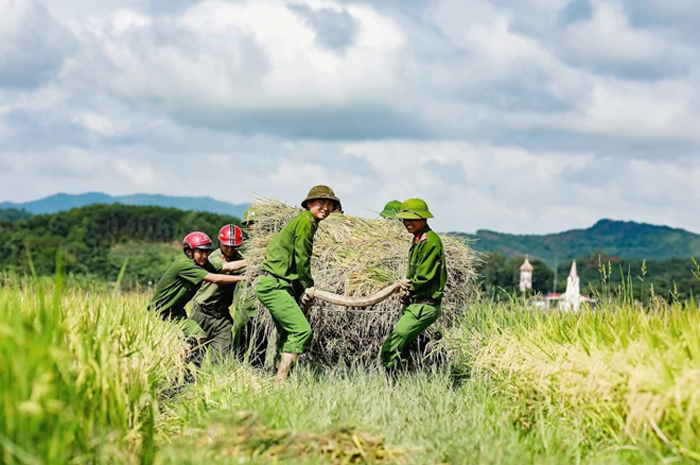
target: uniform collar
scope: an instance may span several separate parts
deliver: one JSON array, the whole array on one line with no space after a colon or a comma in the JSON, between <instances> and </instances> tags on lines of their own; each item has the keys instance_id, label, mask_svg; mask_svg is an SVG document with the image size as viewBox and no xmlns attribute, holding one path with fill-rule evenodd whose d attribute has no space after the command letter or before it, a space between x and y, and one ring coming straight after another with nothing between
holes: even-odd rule
<instances>
[{"instance_id":1,"label":"uniform collar","mask_svg":"<svg viewBox=\"0 0 700 465\"><path fill-rule=\"evenodd\" d=\"M426 224L426 225L422 230L415 234L414 235L414 241L413 239L414 244L424 241L427 239L427 234L430 230L430 226Z\"/></svg>"},{"instance_id":2,"label":"uniform collar","mask_svg":"<svg viewBox=\"0 0 700 465\"><path fill-rule=\"evenodd\" d=\"M306 215L314 224L318 225L320 221L315 218L311 213L309 210L304 210L304 212L302 212L302 215Z\"/></svg>"}]
</instances>

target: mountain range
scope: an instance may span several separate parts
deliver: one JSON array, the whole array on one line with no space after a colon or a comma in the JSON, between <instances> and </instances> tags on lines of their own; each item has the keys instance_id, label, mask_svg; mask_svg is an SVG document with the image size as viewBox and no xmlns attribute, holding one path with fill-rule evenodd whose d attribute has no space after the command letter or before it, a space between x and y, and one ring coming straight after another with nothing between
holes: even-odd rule
<instances>
[{"instance_id":1,"label":"mountain range","mask_svg":"<svg viewBox=\"0 0 700 465\"><path fill-rule=\"evenodd\" d=\"M700 235L685 230L642 223L617 221L605 219L586 229L577 229L554 234L538 235L520 235L503 233L487 230L478 230L475 234L453 233L476 241L472 245L477 251L501 253L509 257L529 256L545 261L550 267L563 261L598 253L630 260L664 260L674 258L700 257ZM75 195L62 193L26 203L0 202L0 219L14 220L23 219L29 214L49 214L95 204L149 205L215 213L241 218L249 204L232 204L216 200L210 197L181 197L152 194L138 194L123 196L113 196L95 192Z\"/></svg>"},{"instance_id":2,"label":"mountain range","mask_svg":"<svg viewBox=\"0 0 700 465\"><path fill-rule=\"evenodd\" d=\"M32 214L50 214L95 204L112 204L117 203L126 205L149 206L158 206L186 210L203 211L242 218L249 204L232 204L216 200L210 197L191 197L169 196L157 194L137 194L121 196L112 196L102 193L90 192L82 194L72 194L60 193L41 199L24 203L18 203L6 202L0 203L0 209L10 209L23 210Z\"/></svg>"},{"instance_id":3,"label":"mountain range","mask_svg":"<svg viewBox=\"0 0 700 465\"><path fill-rule=\"evenodd\" d=\"M586 229L577 229L554 234L538 235L518 235L501 233L487 230L478 230L475 234L455 233L476 241L473 246L477 251L501 253L509 257L530 255L530 257L541 259L551 266L559 262L598 253L604 254L609 257L644 260L662 260L674 258L700 257L700 235L681 229L642 223L619 221L605 219Z\"/></svg>"}]
</instances>

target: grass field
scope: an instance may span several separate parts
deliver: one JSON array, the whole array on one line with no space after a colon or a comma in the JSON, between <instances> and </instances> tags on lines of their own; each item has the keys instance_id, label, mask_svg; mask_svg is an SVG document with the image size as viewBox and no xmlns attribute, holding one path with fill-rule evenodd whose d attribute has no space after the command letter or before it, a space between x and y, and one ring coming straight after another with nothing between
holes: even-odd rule
<instances>
[{"instance_id":1,"label":"grass field","mask_svg":"<svg viewBox=\"0 0 700 465\"><path fill-rule=\"evenodd\" d=\"M148 295L62 287L61 282L16 280L0 286L0 462L5 463L339 463L692 463L700 460L700 315L693 304L656 304L645 310L624 299L599 306L598 311L579 314L539 313L513 304L473 303L459 332L454 361L450 366L430 367L390 382L380 371L356 368L301 366L285 386L273 387L269 375L239 365L205 366L189 382L183 356L185 344L177 327L161 321L145 311Z\"/></svg>"}]
</instances>

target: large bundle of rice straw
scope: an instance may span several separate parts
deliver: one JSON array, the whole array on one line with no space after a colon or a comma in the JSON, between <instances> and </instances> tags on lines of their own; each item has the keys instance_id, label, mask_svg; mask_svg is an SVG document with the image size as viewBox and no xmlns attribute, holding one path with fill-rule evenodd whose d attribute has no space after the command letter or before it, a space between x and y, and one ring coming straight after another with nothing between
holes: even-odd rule
<instances>
[{"instance_id":1,"label":"large bundle of rice straw","mask_svg":"<svg viewBox=\"0 0 700 465\"><path fill-rule=\"evenodd\" d=\"M399 220L367 219L341 214L333 214L321 223L315 237L312 270L316 288L344 296L362 296L369 295L406 277L408 257L412 237ZM367 365L377 363L381 346L399 318L401 306L396 295L369 308L347 308L316 300L308 315L313 332L312 348L306 356L316 361L334 364L340 362ZM475 265L478 258L462 239L447 235L440 235L445 247L448 270L448 280L440 318L427 333L434 341L455 325L475 289ZM260 273L268 243L301 210L273 200L262 199L252 204L257 218L247 243L246 254L249 263L247 273L249 280L244 285L253 286ZM258 310L257 323L259 330L267 331L271 337L274 333L274 326L265 307L256 299ZM446 337L434 347L445 346Z\"/></svg>"}]
</instances>

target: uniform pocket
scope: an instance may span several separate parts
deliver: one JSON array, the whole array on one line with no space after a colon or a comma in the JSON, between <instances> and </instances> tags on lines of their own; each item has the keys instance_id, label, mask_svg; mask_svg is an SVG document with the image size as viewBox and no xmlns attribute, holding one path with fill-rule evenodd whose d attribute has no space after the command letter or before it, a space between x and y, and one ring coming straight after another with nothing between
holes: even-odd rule
<instances>
[{"instance_id":1,"label":"uniform pocket","mask_svg":"<svg viewBox=\"0 0 700 465\"><path fill-rule=\"evenodd\" d=\"M441 311L441 306L433 306L426 304L411 304L407 309L408 312L411 313L416 320L419 320L431 318L436 318L440 315Z\"/></svg>"},{"instance_id":2,"label":"uniform pocket","mask_svg":"<svg viewBox=\"0 0 700 465\"><path fill-rule=\"evenodd\" d=\"M419 320L424 316L426 304L410 304L406 309L406 311L412 315L416 320Z\"/></svg>"},{"instance_id":3,"label":"uniform pocket","mask_svg":"<svg viewBox=\"0 0 700 465\"><path fill-rule=\"evenodd\" d=\"M262 293L266 293L275 290L279 285L278 280L270 276L260 276L257 281L255 286L255 290L258 294Z\"/></svg>"}]
</instances>

